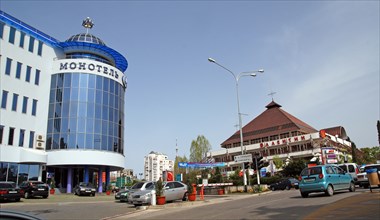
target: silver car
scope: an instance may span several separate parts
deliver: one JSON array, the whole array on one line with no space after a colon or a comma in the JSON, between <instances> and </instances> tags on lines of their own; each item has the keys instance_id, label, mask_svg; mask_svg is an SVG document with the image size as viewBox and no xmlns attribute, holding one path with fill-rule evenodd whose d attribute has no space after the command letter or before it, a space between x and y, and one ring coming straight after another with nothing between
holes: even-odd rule
<instances>
[{"instance_id":1,"label":"silver car","mask_svg":"<svg viewBox=\"0 0 380 220\"><path fill-rule=\"evenodd\" d=\"M133 194L139 191L150 190L154 189L155 185L156 184L152 181L149 181L145 182L139 182L133 185L129 190L127 202L133 204L132 199Z\"/></svg>"},{"instance_id":2,"label":"silver car","mask_svg":"<svg viewBox=\"0 0 380 220\"><path fill-rule=\"evenodd\" d=\"M188 197L188 192L187 187L188 186L183 183L178 181L171 181L167 182L164 182L164 193L165 199L166 201L170 201L179 200L186 201ZM143 190L133 193L132 198L132 202L135 206L144 205L150 205L152 200L151 199L153 194L152 191L156 189L153 187L154 188L150 189Z\"/></svg>"}]
</instances>

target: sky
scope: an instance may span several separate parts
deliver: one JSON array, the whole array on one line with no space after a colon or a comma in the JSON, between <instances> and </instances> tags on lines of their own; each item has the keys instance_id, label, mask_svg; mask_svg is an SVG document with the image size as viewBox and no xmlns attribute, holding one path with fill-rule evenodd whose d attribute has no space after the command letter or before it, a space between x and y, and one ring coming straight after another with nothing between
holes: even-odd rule
<instances>
[{"instance_id":1,"label":"sky","mask_svg":"<svg viewBox=\"0 0 380 220\"><path fill-rule=\"evenodd\" d=\"M189 156L191 142L201 134L209 141L213 150L220 150L220 144L237 131L238 117L235 80L230 72L208 61L209 56L236 74L263 68L265 72L254 77L242 77L239 81L239 97L243 126L265 111L272 98L268 93L275 92L273 99L286 111L318 130L341 125L358 148L379 146L376 124L380 117L380 70L379 1L231 1L227 0L193 1L152 1L138 0L96 1L36 1L0 0L0 9L60 41L64 41L73 35L86 31L81 25L85 17L90 17L95 25L89 32L105 41L106 45L122 54L128 61L129 66L125 73L128 78L125 108L125 144L126 168L133 169L136 175L143 171L143 159L152 151L162 152L174 161L178 148L178 156Z\"/></svg>"}]
</instances>

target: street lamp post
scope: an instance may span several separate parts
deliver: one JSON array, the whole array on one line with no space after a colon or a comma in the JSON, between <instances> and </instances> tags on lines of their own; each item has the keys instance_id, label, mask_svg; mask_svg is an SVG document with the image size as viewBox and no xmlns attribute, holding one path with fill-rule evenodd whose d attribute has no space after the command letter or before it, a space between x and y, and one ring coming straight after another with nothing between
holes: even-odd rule
<instances>
[{"instance_id":1,"label":"street lamp post","mask_svg":"<svg viewBox=\"0 0 380 220\"><path fill-rule=\"evenodd\" d=\"M212 58L208 58L208 61L212 63L214 63L224 69L230 73L231 73L235 80L236 92L237 99L238 117L239 122L240 138L241 153L242 155L245 154L245 151L243 147L243 141L242 122L240 109L239 92L238 86L239 80L240 78L244 76L250 76L254 77L257 75L254 73L263 73L264 71L265 70L261 69L255 71L241 72L241 73L237 75L233 72L227 68L222 65L218 63ZM244 190L246 193L247 191L247 180L244 163L242 163L243 176Z\"/></svg>"}]
</instances>

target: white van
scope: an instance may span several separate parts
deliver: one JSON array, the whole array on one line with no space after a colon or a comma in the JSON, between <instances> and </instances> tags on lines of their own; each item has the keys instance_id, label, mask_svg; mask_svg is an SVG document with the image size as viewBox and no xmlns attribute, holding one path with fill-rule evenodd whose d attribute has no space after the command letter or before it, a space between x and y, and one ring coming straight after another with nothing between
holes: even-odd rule
<instances>
[{"instance_id":1,"label":"white van","mask_svg":"<svg viewBox=\"0 0 380 220\"><path fill-rule=\"evenodd\" d=\"M358 178L359 170L359 166L355 163L342 163L344 164L339 164L337 165L347 173L349 173L352 177L354 181L355 185L359 185Z\"/></svg>"}]
</instances>

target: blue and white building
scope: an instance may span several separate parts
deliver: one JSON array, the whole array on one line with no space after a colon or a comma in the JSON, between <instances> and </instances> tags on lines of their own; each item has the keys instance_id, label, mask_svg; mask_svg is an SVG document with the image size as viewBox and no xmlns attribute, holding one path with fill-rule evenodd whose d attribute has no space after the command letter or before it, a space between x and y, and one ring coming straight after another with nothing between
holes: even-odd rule
<instances>
[{"instance_id":1,"label":"blue and white building","mask_svg":"<svg viewBox=\"0 0 380 220\"><path fill-rule=\"evenodd\" d=\"M27 179L36 179L48 182L54 175L55 183L65 189L67 193L72 192L73 186L79 182L91 182L98 186L99 193L109 183L111 171L122 170L125 164L124 147L124 108L126 85L126 78L124 74L128 65L126 58L118 52L107 46L102 40L88 32L93 25L92 21L88 18L82 22L86 29L85 33L74 35L65 41L61 42L0 10L0 170L0 181L13 181L19 183Z\"/></svg>"}]
</instances>

